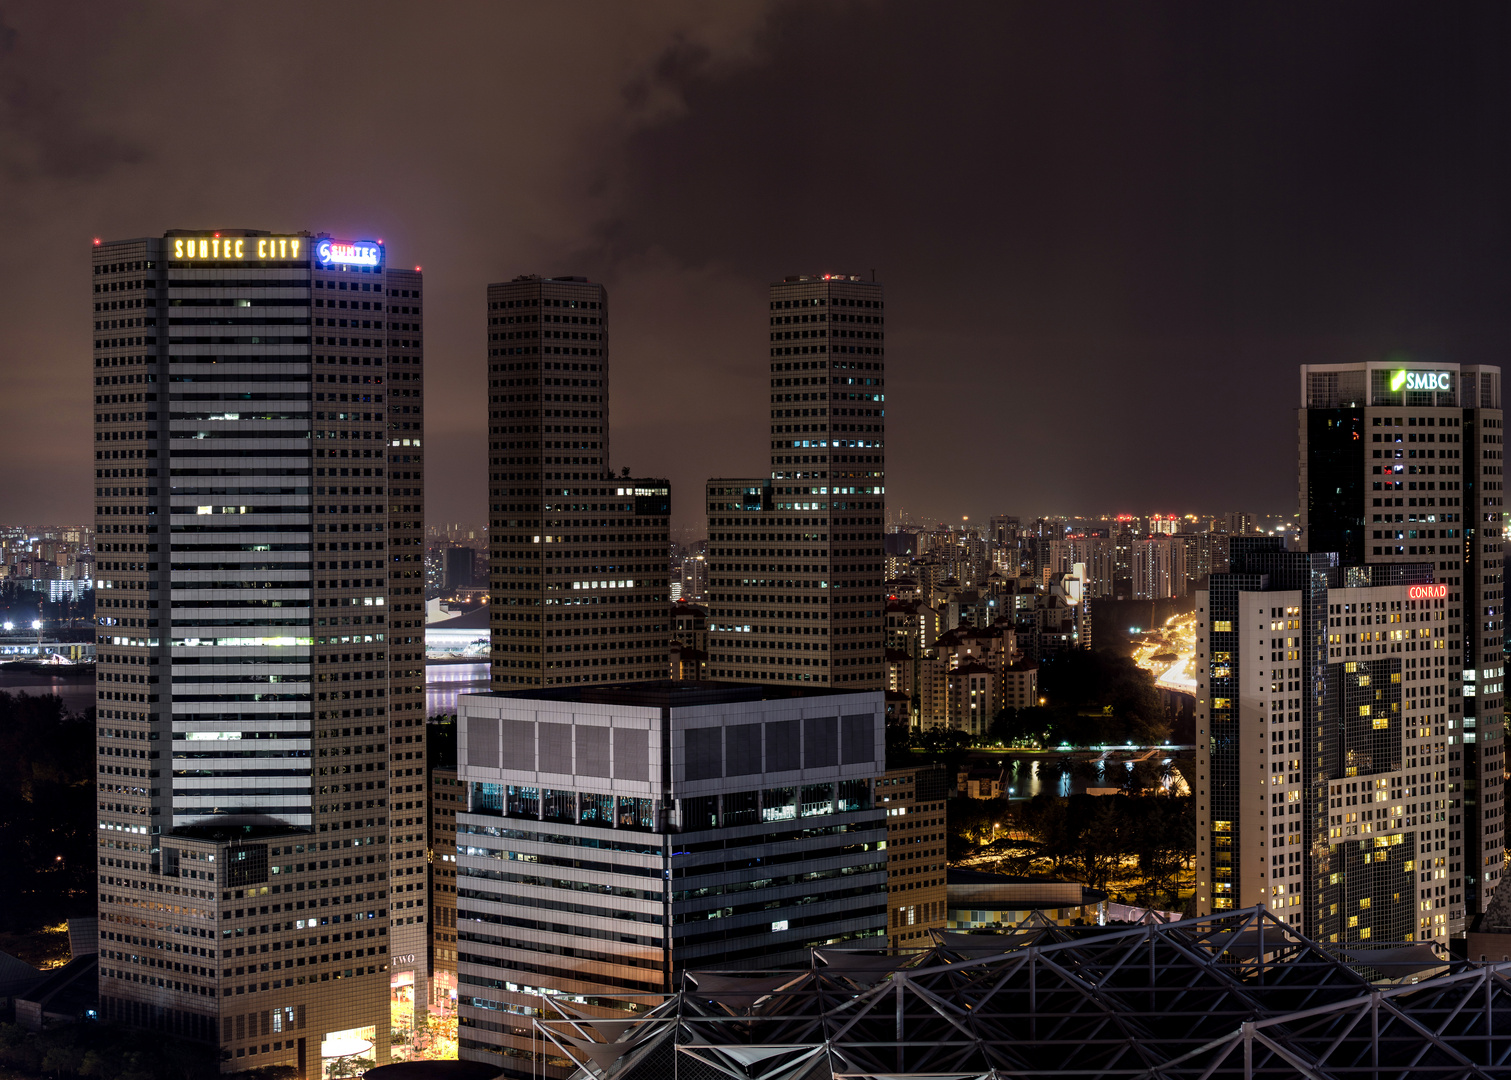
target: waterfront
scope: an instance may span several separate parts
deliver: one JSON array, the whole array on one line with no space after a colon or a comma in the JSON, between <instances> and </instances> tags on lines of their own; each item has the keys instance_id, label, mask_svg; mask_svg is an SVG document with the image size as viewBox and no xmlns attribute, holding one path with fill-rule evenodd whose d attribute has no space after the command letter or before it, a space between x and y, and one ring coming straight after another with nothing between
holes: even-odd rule
<instances>
[{"instance_id":1,"label":"waterfront","mask_svg":"<svg viewBox=\"0 0 1511 1080\"><path fill-rule=\"evenodd\" d=\"M1030 799L1042 794L1064 797L1100 788L1124 788L1137 762L1147 762L1163 773L1168 772L1171 790L1176 794L1189 794L1189 788L1180 768L1179 753L1186 753L1189 767L1190 746L1140 750L1074 751L1063 754L1041 753L1016 754L998 751L976 752L969 759L967 767L972 778L998 777L1003 797L1013 800Z\"/></svg>"},{"instance_id":2,"label":"waterfront","mask_svg":"<svg viewBox=\"0 0 1511 1080\"><path fill-rule=\"evenodd\" d=\"M432 662L426 664L426 685L427 715L454 714L457 710L457 698L459 694L486 692L490 686L489 678L490 666L488 662L474 663Z\"/></svg>"},{"instance_id":3,"label":"waterfront","mask_svg":"<svg viewBox=\"0 0 1511 1080\"><path fill-rule=\"evenodd\" d=\"M0 665L0 692L16 694L24 693L35 696L54 694L61 698L66 709L74 714L81 714L95 703L94 667L90 665L78 670L63 669L56 674L40 670L35 665Z\"/></svg>"}]
</instances>

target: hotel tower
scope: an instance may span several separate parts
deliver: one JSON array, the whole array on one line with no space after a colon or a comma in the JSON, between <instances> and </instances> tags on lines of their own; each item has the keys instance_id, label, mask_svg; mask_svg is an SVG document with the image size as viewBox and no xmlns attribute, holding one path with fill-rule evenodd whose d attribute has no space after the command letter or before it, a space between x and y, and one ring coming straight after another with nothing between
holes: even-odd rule
<instances>
[{"instance_id":1,"label":"hotel tower","mask_svg":"<svg viewBox=\"0 0 1511 1080\"><path fill-rule=\"evenodd\" d=\"M1265 902L1308 934L1330 942L1437 941L1460 936L1498 888L1504 871L1504 638L1502 418L1498 367L1446 365L1413 367L1374 362L1301 368L1299 503L1306 552L1288 552L1274 539L1234 540L1231 569L1198 595L1198 909L1204 912Z\"/></svg>"}]
</instances>

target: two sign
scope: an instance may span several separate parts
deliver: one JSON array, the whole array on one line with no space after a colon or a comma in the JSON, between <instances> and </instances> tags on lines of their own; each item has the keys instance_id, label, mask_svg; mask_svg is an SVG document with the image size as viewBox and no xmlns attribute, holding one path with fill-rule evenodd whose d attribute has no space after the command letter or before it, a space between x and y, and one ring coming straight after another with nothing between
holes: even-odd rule
<instances>
[{"instance_id":1,"label":"two sign","mask_svg":"<svg viewBox=\"0 0 1511 1080\"><path fill-rule=\"evenodd\" d=\"M173 237L172 258L176 260L296 260L311 255L310 240L299 236L252 237L211 237ZM313 241L312 256L322 266L352 266L379 267L383 261L383 245L373 242L342 242L320 237Z\"/></svg>"}]
</instances>

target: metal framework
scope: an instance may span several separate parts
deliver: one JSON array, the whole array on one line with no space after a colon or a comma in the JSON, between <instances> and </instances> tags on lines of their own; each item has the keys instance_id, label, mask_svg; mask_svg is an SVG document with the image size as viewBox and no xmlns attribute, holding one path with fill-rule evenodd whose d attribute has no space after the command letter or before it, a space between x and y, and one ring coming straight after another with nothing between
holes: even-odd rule
<instances>
[{"instance_id":1,"label":"metal framework","mask_svg":"<svg viewBox=\"0 0 1511 1080\"><path fill-rule=\"evenodd\" d=\"M537 1030L578 1067L582 1080L998 1080L1054 1076L1202 1080L1210 1077L1405 1080L1511 1077L1511 965L1442 960L1423 944L1329 952L1259 907L1162 925L1065 928L1038 923L991 935L939 933L924 950L873 952L815 948L805 969L686 973L682 990L639 1016L602 1020L551 997L560 1018L537 1020Z\"/></svg>"}]
</instances>

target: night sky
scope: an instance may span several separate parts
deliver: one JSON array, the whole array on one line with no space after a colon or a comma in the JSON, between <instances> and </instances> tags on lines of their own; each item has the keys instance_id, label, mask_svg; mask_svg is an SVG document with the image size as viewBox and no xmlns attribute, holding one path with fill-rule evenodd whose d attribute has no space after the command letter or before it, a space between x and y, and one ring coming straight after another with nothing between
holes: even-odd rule
<instances>
[{"instance_id":1,"label":"night sky","mask_svg":"<svg viewBox=\"0 0 1511 1080\"><path fill-rule=\"evenodd\" d=\"M1408 355L1426 361L1501 362L1511 342L1511 6L1437 3L1168 4L636 3L0 3L0 521L77 523L92 518L90 240L158 235L168 228L308 229L385 240L393 262L426 270L429 523L486 520L486 283L526 273L587 275L610 289L613 466L671 479L676 526L700 531L705 477L759 475L766 466L767 282L791 273L875 273L888 286L888 504L925 520L1008 513L1294 512L1297 364Z\"/></svg>"}]
</instances>

